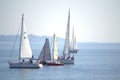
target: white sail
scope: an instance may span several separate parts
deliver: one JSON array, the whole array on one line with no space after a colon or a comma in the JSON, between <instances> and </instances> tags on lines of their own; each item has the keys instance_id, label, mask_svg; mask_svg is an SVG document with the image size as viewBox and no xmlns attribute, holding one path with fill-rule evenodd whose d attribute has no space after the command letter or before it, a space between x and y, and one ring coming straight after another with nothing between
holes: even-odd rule
<instances>
[{"instance_id":1,"label":"white sail","mask_svg":"<svg viewBox=\"0 0 120 80\"><path fill-rule=\"evenodd\" d=\"M32 58L32 52L28 38L25 25L24 24L24 15L22 15L22 22L21 33L21 37L20 44L21 42L20 47L20 52L19 55L20 53L20 58Z\"/></svg>"},{"instance_id":2,"label":"white sail","mask_svg":"<svg viewBox=\"0 0 120 80\"><path fill-rule=\"evenodd\" d=\"M64 53L65 57L68 57L69 55L69 39L70 27L70 11L69 9L68 18L67 29L66 34L65 41L63 55Z\"/></svg>"},{"instance_id":3,"label":"white sail","mask_svg":"<svg viewBox=\"0 0 120 80\"><path fill-rule=\"evenodd\" d=\"M77 46L76 37L74 37L74 50L77 50Z\"/></svg>"},{"instance_id":4,"label":"white sail","mask_svg":"<svg viewBox=\"0 0 120 80\"><path fill-rule=\"evenodd\" d=\"M58 46L55 34L54 33L53 42L53 58L54 60L58 60Z\"/></svg>"},{"instance_id":5,"label":"white sail","mask_svg":"<svg viewBox=\"0 0 120 80\"><path fill-rule=\"evenodd\" d=\"M73 31L72 36L70 49L74 49L74 28L73 26Z\"/></svg>"},{"instance_id":6,"label":"white sail","mask_svg":"<svg viewBox=\"0 0 120 80\"><path fill-rule=\"evenodd\" d=\"M74 28L73 26L73 31L72 36L70 48L72 50L76 50L77 48L76 38L74 34Z\"/></svg>"}]
</instances>

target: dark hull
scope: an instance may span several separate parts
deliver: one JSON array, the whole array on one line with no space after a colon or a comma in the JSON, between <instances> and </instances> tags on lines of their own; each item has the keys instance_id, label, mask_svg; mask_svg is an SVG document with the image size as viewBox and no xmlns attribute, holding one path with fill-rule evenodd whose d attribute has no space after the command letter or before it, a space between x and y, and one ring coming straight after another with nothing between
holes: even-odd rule
<instances>
[{"instance_id":1,"label":"dark hull","mask_svg":"<svg viewBox=\"0 0 120 80\"><path fill-rule=\"evenodd\" d=\"M65 64L74 64L74 57L71 57L66 59L63 57L64 58L60 58L60 62L64 63Z\"/></svg>"},{"instance_id":2,"label":"dark hull","mask_svg":"<svg viewBox=\"0 0 120 80\"><path fill-rule=\"evenodd\" d=\"M60 63L48 62L47 65L50 66L64 66L64 63Z\"/></svg>"},{"instance_id":3,"label":"dark hull","mask_svg":"<svg viewBox=\"0 0 120 80\"><path fill-rule=\"evenodd\" d=\"M59 60L65 64L74 64L74 60L64 59Z\"/></svg>"},{"instance_id":4,"label":"dark hull","mask_svg":"<svg viewBox=\"0 0 120 80\"><path fill-rule=\"evenodd\" d=\"M77 50L69 50L70 53L77 53L79 51Z\"/></svg>"}]
</instances>

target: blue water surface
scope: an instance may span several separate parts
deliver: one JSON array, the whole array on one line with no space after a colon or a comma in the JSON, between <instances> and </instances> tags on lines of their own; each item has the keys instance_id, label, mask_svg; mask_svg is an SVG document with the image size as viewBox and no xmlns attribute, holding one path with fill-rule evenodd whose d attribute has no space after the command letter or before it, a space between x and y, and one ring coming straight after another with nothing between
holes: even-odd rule
<instances>
[{"instance_id":1,"label":"blue water surface","mask_svg":"<svg viewBox=\"0 0 120 80\"><path fill-rule=\"evenodd\" d=\"M43 68L37 69L10 69L8 64L8 60L12 58L12 60L17 60L18 56L18 47L16 44L15 49L11 55L11 50L13 46L13 43L9 43L5 42L6 43L1 42L3 43L0 43L0 80L120 80L120 44L118 43L78 43L79 52L76 54L70 54L75 56L75 61L74 65L55 66L44 66ZM42 46L44 46L39 43L32 43L31 45L34 57L36 57L37 58L40 53ZM61 46L59 43L59 55L62 55L63 49L63 43Z\"/></svg>"}]
</instances>

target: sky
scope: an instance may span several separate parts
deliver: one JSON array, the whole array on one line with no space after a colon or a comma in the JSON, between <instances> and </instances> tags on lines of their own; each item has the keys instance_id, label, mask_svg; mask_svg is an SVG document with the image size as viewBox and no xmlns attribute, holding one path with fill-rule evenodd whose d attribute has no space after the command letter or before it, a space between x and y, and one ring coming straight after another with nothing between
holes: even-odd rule
<instances>
[{"instance_id":1,"label":"sky","mask_svg":"<svg viewBox=\"0 0 120 80\"><path fill-rule=\"evenodd\" d=\"M70 10L70 35L72 35L72 28L74 27L77 42L120 42L120 0L0 0L0 35L16 35L19 27L22 16L21 14L24 14L26 29L27 27L27 32L28 34L32 34L42 36L46 35L47 36L53 36L54 32L55 33L57 37L65 38L67 24L68 12L69 8Z\"/></svg>"}]
</instances>

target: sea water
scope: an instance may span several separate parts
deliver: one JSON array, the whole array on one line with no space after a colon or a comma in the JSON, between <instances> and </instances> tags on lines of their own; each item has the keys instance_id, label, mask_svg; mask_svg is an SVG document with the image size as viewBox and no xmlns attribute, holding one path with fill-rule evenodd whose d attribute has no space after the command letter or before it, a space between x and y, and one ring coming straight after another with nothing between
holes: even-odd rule
<instances>
[{"instance_id":1,"label":"sea water","mask_svg":"<svg viewBox=\"0 0 120 80\"><path fill-rule=\"evenodd\" d=\"M0 80L120 80L120 43L79 43L78 46L79 50L78 53L72 54L71 55L75 57L74 65L55 66L44 66L43 68L35 69L10 69L8 64L8 60L12 58L13 61L16 61L18 57L18 48L16 45L14 50L11 55L11 50L13 46L13 43L5 42L6 43L2 43L4 42L0 43ZM38 43L32 43L31 45L34 57L36 58L39 56L41 49L43 45L42 45ZM59 55L61 55L63 51L63 44L59 46Z\"/></svg>"}]
</instances>

